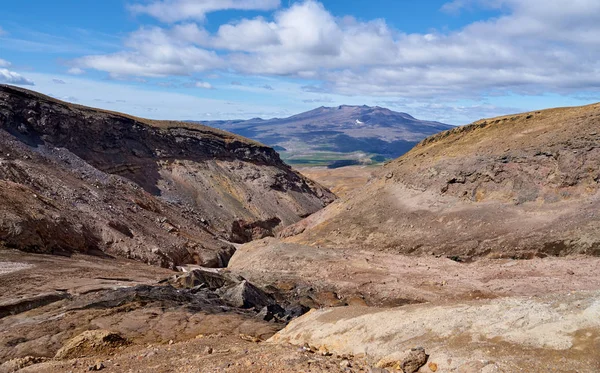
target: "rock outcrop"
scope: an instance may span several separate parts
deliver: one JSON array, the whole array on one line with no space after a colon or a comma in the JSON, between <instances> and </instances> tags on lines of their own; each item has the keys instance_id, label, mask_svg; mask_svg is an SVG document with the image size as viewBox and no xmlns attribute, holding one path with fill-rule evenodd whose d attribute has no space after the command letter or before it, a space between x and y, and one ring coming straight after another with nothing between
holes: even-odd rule
<instances>
[{"instance_id":1,"label":"rock outcrop","mask_svg":"<svg viewBox=\"0 0 600 373\"><path fill-rule=\"evenodd\" d=\"M385 165L376 179L363 188L294 226L288 227L282 236L293 236L292 241L313 245L322 245L331 247L374 248L395 253L445 255L460 258L478 256L530 258L534 256L579 254L600 255L600 223L598 191L600 186L600 104L590 106L539 111L484 120L435 135L425 140L404 156Z\"/></svg>"},{"instance_id":2,"label":"rock outcrop","mask_svg":"<svg viewBox=\"0 0 600 373\"><path fill-rule=\"evenodd\" d=\"M568 295L556 294L527 298L513 297L440 305L422 304L390 309L354 307L314 310L290 323L286 328L271 338L272 342L293 344L297 346L308 346L317 350L326 350L339 355L366 355L376 366L405 372L430 371L432 365L440 372L486 372L549 371L566 372L570 371L595 372L600 365L600 360L594 352L598 346L600 305L598 292L575 292ZM433 364L419 370L428 361Z\"/></svg>"},{"instance_id":3,"label":"rock outcrop","mask_svg":"<svg viewBox=\"0 0 600 373\"><path fill-rule=\"evenodd\" d=\"M328 190L305 178L283 163L274 150L255 142L222 131L188 123L155 121L69 104L27 90L0 85L0 242L5 246L29 251L67 255L75 251L97 255L118 255L167 267L189 263L215 267L225 266L235 250L233 246L225 242L233 237L239 242L276 234L281 229L320 209L335 198Z\"/></svg>"}]
</instances>

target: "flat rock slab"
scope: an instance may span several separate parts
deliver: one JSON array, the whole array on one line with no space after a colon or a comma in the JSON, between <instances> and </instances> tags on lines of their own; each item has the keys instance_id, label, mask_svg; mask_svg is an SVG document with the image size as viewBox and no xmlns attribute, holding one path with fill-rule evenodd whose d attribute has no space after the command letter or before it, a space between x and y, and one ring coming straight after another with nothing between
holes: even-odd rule
<instances>
[{"instance_id":1,"label":"flat rock slab","mask_svg":"<svg viewBox=\"0 0 600 373\"><path fill-rule=\"evenodd\" d=\"M381 309L365 307L350 307L314 310L289 324L286 328L271 338L271 342L305 345L339 354L367 355L373 363L393 357L406 350L417 347L424 347L432 362L443 372L470 366L482 361L494 364L501 371L511 372L526 368L522 371L585 372L597 372L600 367L600 357L596 354L600 346L600 292L581 292L533 298L514 297L490 300L465 302L452 305L435 306L427 304L406 306L392 309Z\"/></svg>"}]
</instances>

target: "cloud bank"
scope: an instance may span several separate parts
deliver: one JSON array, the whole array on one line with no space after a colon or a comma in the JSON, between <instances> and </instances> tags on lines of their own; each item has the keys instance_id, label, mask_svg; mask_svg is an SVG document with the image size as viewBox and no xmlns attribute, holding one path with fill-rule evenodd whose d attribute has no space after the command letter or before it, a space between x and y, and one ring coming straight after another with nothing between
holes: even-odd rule
<instances>
[{"instance_id":1,"label":"cloud bank","mask_svg":"<svg viewBox=\"0 0 600 373\"><path fill-rule=\"evenodd\" d=\"M312 91L351 95L414 97L430 98L447 97L471 99L487 95L518 94L565 93L600 90L600 2L596 0L572 0L567 7L563 0L455 0L444 5L443 11L459 12L478 7L498 9L502 12L499 17L470 24L458 30L409 34L393 28L382 19L364 21L349 17L334 17L321 2L307 0L276 11L269 19L262 17L240 19L220 26L214 33L208 32L201 24L190 20L202 21L207 13L227 9L264 10L276 9L280 2L268 0L216 0L212 1L164 0L131 7L132 11L149 15L163 22L177 24L141 28L127 37L121 52L105 55L89 55L74 61L76 68L101 70L115 76L159 77L190 76L218 71L230 71L238 74L303 78L318 82L311 85Z\"/></svg>"}]
</instances>

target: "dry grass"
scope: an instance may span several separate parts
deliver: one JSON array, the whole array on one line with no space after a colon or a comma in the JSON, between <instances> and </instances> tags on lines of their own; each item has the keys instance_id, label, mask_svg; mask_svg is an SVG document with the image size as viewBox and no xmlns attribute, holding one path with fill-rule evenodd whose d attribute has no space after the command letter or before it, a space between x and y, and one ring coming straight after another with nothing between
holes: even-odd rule
<instances>
[{"instance_id":1,"label":"dry grass","mask_svg":"<svg viewBox=\"0 0 600 373\"><path fill-rule=\"evenodd\" d=\"M420 157L425 157L430 161L443 157L461 156L469 153L474 154L501 154L512 149L518 148L523 149L567 140L576 133L593 135L600 126L600 103L585 106L558 108L515 114L480 120L468 125L452 129L427 138L400 159L408 159Z\"/></svg>"}]
</instances>

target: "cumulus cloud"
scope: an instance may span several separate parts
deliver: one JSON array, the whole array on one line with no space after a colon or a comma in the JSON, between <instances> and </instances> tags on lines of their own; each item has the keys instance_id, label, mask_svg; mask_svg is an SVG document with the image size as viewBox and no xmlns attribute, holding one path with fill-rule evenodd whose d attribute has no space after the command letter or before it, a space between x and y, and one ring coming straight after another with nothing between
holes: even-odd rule
<instances>
[{"instance_id":1,"label":"cumulus cloud","mask_svg":"<svg viewBox=\"0 0 600 373\"><path fill-rule=\"evenodd\" d=\"M15 72L9 70L5 68L0 68L0 83L12 84L17 85L34 85L34 82L30 80Z\"/></svg>"},{"instance_id":2,"label":"cumulus cloud","mask_svg":"<svg viewBox=\"0 0 600 373\"><path fill-rule=\"evenodd\" d=\"M196 82L195 85L195 87L199 88L208 89L214 89L214 88L210 83L206 82Z\"/></svg>"},{"instance_id":3,"label":"cumulus cloud","mask_svg":"<svg viewBox=\"0 0 600 373\"><path fill-rule=\"evenodd\" d=\"M5 60L1 59L0 60L0 67L8 67L12 64L11 63Z\"/></svg>"},{"instance_id":4,"label":"cumulus cloud","mask_svg":"<svg viewBox=\"0 0 600 373\"><path fill-rule=\"evenodd\" d=\"M93 55L80 58L74 61L77 66L109 72L113 77L128 76L161 77L175 75L182 76L223 66L221 59L216 52L204 49L192 44L192 40L196 40L196 44L202 42L206 33L196 25L190 25L179 25L169 30L155 27L141 29L129 36L124 44L128 50L108 55Z\"/></svg>"},{"instance_id":5,"label":"cumulus cloud","mask_svg":"<svg viewBox=\"0 0 600 373\"><path fill-rule=\"evenodd\" d=\"M137 14L146 14L165 22L174 22L193 19L198 20L204 20L207 13L223 10L269 10L274 9L280 6L280 0L178 0L164 0L160 1L154 1L148 4L134 4L129 7L130 11Z\"/></svg>"},{"instance_id":6,"label":"cumulus cloud","mask_svg":"<svg viewBox=\"0 0 600 373\"><path fill-rule=\"evenodd\" d=\"M430 98L444 96L471 98L491 94L591 91L600 89L600 2L596 0L572 0L566 7L563 0L453 0L442 8L448 11L460 11L467 7L502 8L501 16L472 23L458 30L408 34L390 27L384 20L359 21L351 17L334 17L321 2L306 0L275 12L272 19L263 18L243 19L222 25L212 34L196 23L178 24L172 27L157 27L143 28L129 35L121 52L109 55L86 56L76 61L76 66L105 71L113 75L156 76L187 75L214 70L225 70L247 75L276 76L289 76L312 80L301 89L307 92ZM207 12L223 9L274 9L280 1L165 1L138 6L137 12L151 14L164 21L202 19Z\"/></svg>"}]
</instances>

